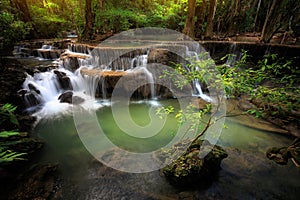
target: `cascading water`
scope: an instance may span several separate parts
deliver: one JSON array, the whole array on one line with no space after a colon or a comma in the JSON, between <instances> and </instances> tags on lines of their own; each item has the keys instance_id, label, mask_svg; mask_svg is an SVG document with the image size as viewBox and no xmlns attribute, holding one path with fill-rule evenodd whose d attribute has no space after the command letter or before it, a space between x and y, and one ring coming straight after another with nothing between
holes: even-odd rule
<instances>
[{"instance_id":1,"label":"cascading water","mask_svg":"<svg viewBox=\"0 0 300 200\"><path fill-rule=\"evenodd\" d=\"M131 60L131 63L130 70L127 71L133 73L138 72L138 73L146 75L148 83L149 83L150 87L151 99L154 99L155 97L155 84L153 75L147 68L147 64L148 56L149 52L146 53L148 54L142 55L137 56Z\"/></svg>"},{"instance_id":2,"label":"cascading water","mask_svg":"<svg viewBox=\"0 0 300 200\"><path fill-rule=\"evenodd\" d=\"M95 86L97 81L97 77L82 75L80 72L81 68L77 69L74 73L64 68L60 67L59 69L54 69L50 71L41 73L36 73L32 76L28 74L24 84L23 82L23 87L30 95L24 95L24 100L28 107L32 110L39 110L33 114L39 118L44 118L58 116L58 114L68 114L72 111L72 97L76 97L81 100L80 106L86 109L90 109L97 108L101 107L101 105L94 104L94 96ZM61 78L65 80L70 82L71 88L65 88L60 79ZM63 97L64 94L70 94L71 91L73 96L70 96L71 99L63 100L63 98L69 98L67 97ZM34 101L25 97L34 95L35 99ZM60 77L59 73L65 75L64 77ZM72 88L72 91L68 90ZM38 107L39 109L35 109Z\"/></svg>"},{"instance_id":3,"label":"cascading water","mask_svg":"<svg viewBox=\"0 0 300 200\"><path fill-rule=\"evenodd\" d=\"M194 95L199 97L208 102L211 102L212 100L209 96L203 93L201 85L199 80L198 79L194 79L193 82ZM195 70L199 71L200 70L198 66L197 62L200 62L200 60L197 52L199 52L199 48L197 48L196 46L195 51L190 51L188 47L186 48L186 52L188 59L192 62L190 63L195 63L195 66L190 66L195 68L193 69L188 69L191 70Z\"/></svg>"},{"instance_id":4,"label":"cascading water","mask_svg":"<svg viewBox=\"0 0 300 200\"><path fill-rule=\"evenodd\" d=\"M81 69L86 68L99 70L103 72L116 70L123 71L130 75L133 74L136 80L146 78L147 82L147 86L150 90L150 99L155 99L157 94L155 88L155 82L153 74L147 68L149 49L147 51L143 50L141 54L137 54L132 58L126 58L129 65L128 67L124 67L122 62L118 62L121 66L117 68L111 64L117 60L109 60L112 58L105 56L110 56L113 54L120 57L123 52L113 52L110 48L108 52L103 51L100 53L92 55L93 53L87 48L80 47L78 50L73 44L65 51L64 55L72 54L71 58L76 57L79 68L74 71L68 58L62 60L58 62L56 61L59 65L58 69L54 69L50 71L42 73L36 73L32 76L29 75L23 85L23 87L30 95L23 95L24 99L29 107L41 108L34 114L42 118L55 116L59 113L70 113L75 103L70 99L64 100L64 95L74 97L78 97L77 105L86 109L93 109L101 107L101 104L97 103L95 107L95 91L98 89L103 99L107 99L107 93L106 89L108 84L104 76L98 75L84 75L81 73ZM199 45L190 47L186 46L186 51L184 52L180 51L183 56L196 62L198 61ZM192 85L194 89L194 95L199 97L207 101L211 101L211 98L203 93L199 80L194 80ZM51 46L43 46L42 49L52 49ZM72 52L69 50L77 50L81 52ZM197 66L195 69L189 69L192 70L200 70ZM100 90L97 86L100 85ZM183 49L181 48L174 48L177 49ZM90 54L84 54L88 52ZM32 98L26 98L30 96Z\"/></svg>"},{"instance_id":5,"label":"cascading water","mask_svg":"<svg viewBox=\"0 0 300 200\"><path fill-rule=\"evenodd\" d=\"M230 45L228 54L227 59L225 65L230 67L234 66L236 62L238 62L241 58L242 55L240 51L238 50L236 42L234 42Z\"/></svg>"}]
</instances>

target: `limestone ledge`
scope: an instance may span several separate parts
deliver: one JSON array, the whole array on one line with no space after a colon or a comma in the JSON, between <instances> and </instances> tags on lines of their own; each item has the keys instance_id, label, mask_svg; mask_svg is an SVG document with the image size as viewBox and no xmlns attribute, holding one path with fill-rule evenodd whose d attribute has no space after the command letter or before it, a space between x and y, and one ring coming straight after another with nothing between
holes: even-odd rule
<instances>
[{"instance_id":1,"label":"limestone ledge","mask_svg":"<svg viewBox=\"0 0 300 200\"><path fill-rule=\"evenodd\" d=\"M128 74L126 71L109 71L94 69L82 68L81 70L81 74L91 76L109 77L120 77L125 75Z\"/></svg>"}]
</instances>

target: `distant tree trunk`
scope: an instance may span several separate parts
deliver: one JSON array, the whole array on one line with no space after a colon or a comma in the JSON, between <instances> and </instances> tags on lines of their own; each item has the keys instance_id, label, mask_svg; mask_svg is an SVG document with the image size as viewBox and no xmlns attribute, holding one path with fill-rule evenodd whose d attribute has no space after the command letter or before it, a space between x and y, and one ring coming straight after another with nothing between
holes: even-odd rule
<instances>
[{"instance_id":1,"label":"distant tree trunk","mask_svg":"<svg viewBox=\"0 0 300 200\"><path fill-rule=\"evenodd\" d=\"M98 0L99 10L102 11L103 9L103 0Z\"/></svg>"},{"instance_id":2,"label":"distant tree trunk","mask_svg":"<svg viewBox=\"0 0 300 200\"><path fill-rule=\"evenodd\" d=\"M92 7L92 0L86 0L85 3L86 3L85 8L85 27L83 33L83 39L85 39L89 40L93 39L93 29L95 18L95 16Z\"/></svg>"},{"instance_id":3,"label":"distant tree trunk","mask_svg":"<svg viewBox=\"0 0 300 200\"><path fill-rule=\"evenodd\" d=\"M265 36L267 26L269 22L270 17L272 14L276 4L276 0L273 0L269 7L270 7L267 12L264 24L262 29L262 33L261 38L263 39Z\"/></svg>"},{"instance_id":4,"label":"distant tree trunk","mask_svg":"<svg viewBox=\"0 0 300 200\"><path fill-rule=\"evenodd\" d=\"M280 1L277 5L277 0L273 0L269 7L262 30L260 41L267 43L271 40L273 36L280 27L280 23L281 13L277 10L277 12L273 12L275 11L275 7L277 9L280 9L280 5L282 1Z\"/></svg>"},{"instance_id":5,"label":"distant tree trunk","mask_svg":"<svg viewBox=\"0 0 300 200\"><path fill-rule=\"evenodd\" d=\"M261 4L261 0L259 0L256 11L256 13L253 25L253 29L255 32L255 29L257 21L258 15L260 8ZM255 2L255 6L256 4L258 2Z\"/></svg>"},{"instance_id":6,"label":"distant tree trunk","mask_svg":"<svg viewBox=\"0 0 300 200\"><path fill-rule=\"evenodd\" d=\"M196 37L200 37L203 33L203 25L206 9L206 0L202 0L201 6L197 7L196 6L197 15L196 13L197 19L196 26L197 28L196 33Z\"/></svg>"},{"instance_id":7,"label":"distant tree trunk","mask_svg":"<svg viewBox=\"0 0 300 200\"><path fill-rule=\"evenodd\" d=\"M209 13L208 17L206 30L205 33L205 37L210 39L213 34L213 23L215 15L217 4L217 0L210 0Z\"/></svg>"},{"instance_id":8,"label":"distant tree trunk","mask_svg":"<svg viewBox=\"0 0 300 200\"><path fill-rule=\"evenodd\" d=\"M183 31L183 33L192 38L194 38L195 34L194 31L195 19L194 21L195 15L195 10L196 4L196 0L188 0L188 12L185 24Z\"/></svg>"}]
</instances>

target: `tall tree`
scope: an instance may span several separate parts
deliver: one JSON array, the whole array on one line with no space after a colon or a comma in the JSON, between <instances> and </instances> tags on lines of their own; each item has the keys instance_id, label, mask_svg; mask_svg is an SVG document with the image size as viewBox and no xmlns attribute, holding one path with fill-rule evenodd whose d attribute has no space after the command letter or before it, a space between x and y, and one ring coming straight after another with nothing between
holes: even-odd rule
<instances>
[{"instance_id":1,"label":"tall tree","mask_svg":"<svg viewBox=\"0 0 300 200\"><path fill-rule=\"evenodd\" d=\"M95 20L95 15L92 8L92 0L86 0L85 3L85 27L83 33L83 39L87 39L88 40L93 39L93 28Z\"/></svg>"},{"instance_id":2,"label":"tall tree","mask_svg":"<svg viewBox=\"0 0 300 200\"><path fill-rule=\"evenodd\" d=\"M195 12L196 4L196 0L188 0L188 12L185 24L183 31L183 33L190 37L194 38L195 34L194 32L195 18Z\"/></svg>"},{"instance_id":3,"label":"tall tree","mask_svg":"<svg viewBox=\"0 0 300 200\"><path fill-rule=\"evenodd\" d=\"M205 37L211 37L213 33L213 24L216 10L217 4L217 0L210 0L209 11L209 13L207 21L207 25L205 33Z\"/></svg>"},{"instance_id":4,"label":"tall tree","mask_svg":"<svg viewBox=\"0 0 300 200\"><path fill-rule=\"evenodd\" d=\"M200 6L196 6L196 14L197 18L196 27L197 28L195 32L196 36L196 37L200 37L202 35L203 31L203 24L205 16L206 10L206 1L208 0L202 0L201 4Z\"/></svg>"}]
</instances>

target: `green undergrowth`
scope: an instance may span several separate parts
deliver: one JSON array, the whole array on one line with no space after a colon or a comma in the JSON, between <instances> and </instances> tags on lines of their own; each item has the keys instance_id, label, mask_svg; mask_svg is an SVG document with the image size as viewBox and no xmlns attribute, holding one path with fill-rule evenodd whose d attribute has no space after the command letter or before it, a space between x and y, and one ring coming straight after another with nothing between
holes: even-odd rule
<instances>
[{"instance_id":1,"label":"green undergrowth","mask_svg":"<svg viewBox=\"0 0 300 200\"><path fill-rule=\"evenodd\" d=\"M3 165L19 160L24 160L25 158L24 157L27 153L16 151L14 147L20 143L21 143L22 133L18 130L19 123L15 114L14 113L17 107L12 105L8 103L6 103L0 107L0 114L1 118L0 123L0 166Z\"/></svg>"},{"instance_id":2,"label":"green undergrowth","mask_svg":"<svg viewBox=\"0 0 300 200\"><path fill-rule=\"evenodd\" d=\"M249 110L247 112L253 114L257 117L271 118L273 117L282 118L282 117L298 121L299 123L300 101L299 74L300 76L299 67L291 60L285 60L281 58L278 58L276 54L265 55L263 59L249 66L249 62L248 62L250 55L247 54L247 51L243 51L242 58L232 66L224 65L217 66L221 73L223 82L227 94L230 97L240 98L243 94L249 96L249 100L257 107ZM222 59L224 59L232 55L228 55Z\"/></svg>"}]
</instances>

